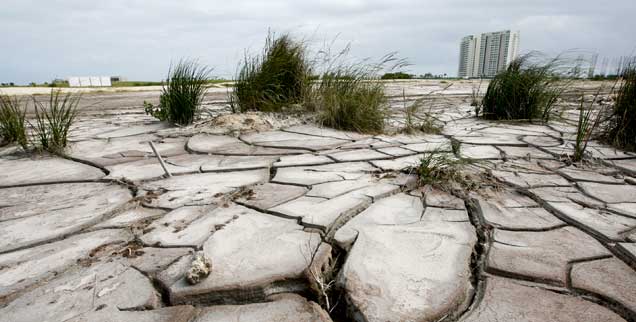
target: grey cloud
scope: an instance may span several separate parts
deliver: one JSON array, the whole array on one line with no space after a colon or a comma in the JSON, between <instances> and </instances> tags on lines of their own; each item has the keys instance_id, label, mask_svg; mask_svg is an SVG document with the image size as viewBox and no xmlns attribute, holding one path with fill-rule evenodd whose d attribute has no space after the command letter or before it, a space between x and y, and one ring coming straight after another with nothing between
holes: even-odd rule
<instances>
[{"instance_id":1,"label":"grey cloud","mask_svg":"<svg viewBox=\"0 0 636 322\"><path fill-rule=\"evenodd\" d=\"M157 0L65 1L3 0L0 16L0 35L3 45L0 51L0 81L21 83L48 81L53 78L74 75L124 75L130 79L157 80L163 77L171 60L183 57L194 57L214 67L219 76L232 76L245 49L258 50L269 29L279 32L288 31L311 40L312 44L319 46L337 37L339 47L350 41L353 47L352 54L358 57L379 57L391 51L397 51L411 62L410 72L420 74L426 72L456 74L459 40L467 34L506 29L521 30L521 51L538 50L553 54L576 48L612 57L633 53L636 40L633 36L636 25L632 17L636 7L633 0L613 0L610 4L598 1L496 0L477 1L471 0L424 1L412 0L381 1L377 0L334 0L312 1L276 0L266 1L217 1L197 0L179 1Z\"/></svg>"}]
</instances>

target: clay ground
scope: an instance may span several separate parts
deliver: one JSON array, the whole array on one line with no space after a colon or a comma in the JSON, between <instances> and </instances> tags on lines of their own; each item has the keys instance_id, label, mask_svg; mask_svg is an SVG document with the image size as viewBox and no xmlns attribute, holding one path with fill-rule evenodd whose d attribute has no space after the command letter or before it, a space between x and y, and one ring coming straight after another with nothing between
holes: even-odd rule
<instances>
[{"instance_id":1,"label":"clay ground","mask_svg":"<svg viewBox=\"0 0 636 322\"><path fill-rule=\"evenodd\" d=\"M318 127L307 117L228 113L226 87L211 87L204 101L204 119L191 126L179 129L144 115L142 101L158 102L159 89L85 93L67 156L25 155L12 145L0 149L0 322L229 321L412 321L537 322L552 321L591 322L636 321L636 154L617 150L592 140L587 164L571 164L566 156L572 153L577 112L574 98L559 104L562 117L545 124L492 122L475 118L470 96L475 81L406 81L387 84L394 113L387 129L394 133L404 125L404 104L426 95L425 111L444 127L441 134L411 134L364 135ZM418 186L413 169L424 154L432 152L468 160L462 171L470 185L444 190ZM210 275L194 286L183 278L198 250L213 263ZM600 83L578 81L570 96L593 93ZM149 146L149 140L155 143L172 176L167 178Z\"/></svg>"}]
</instances>

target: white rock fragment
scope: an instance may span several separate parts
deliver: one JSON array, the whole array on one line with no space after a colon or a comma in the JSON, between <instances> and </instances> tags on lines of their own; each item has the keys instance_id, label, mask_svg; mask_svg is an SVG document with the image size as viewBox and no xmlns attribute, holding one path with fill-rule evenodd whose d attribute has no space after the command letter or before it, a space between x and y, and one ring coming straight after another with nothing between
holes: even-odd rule
<instances>
[{"instance_id":1,"label":"white rock fragment","mask_svg":"<svg viewBox=\"0 0 636 322\"><path fill-rule=\"evenodd\" d=\"M193 259L192 264L190 268L186 274L186 279L189 284L193 285L199 283L202 279L207 277L210 273L212 265L209 259L205 257L204 252L198 252Z\"/></svg>"}]
</instances>

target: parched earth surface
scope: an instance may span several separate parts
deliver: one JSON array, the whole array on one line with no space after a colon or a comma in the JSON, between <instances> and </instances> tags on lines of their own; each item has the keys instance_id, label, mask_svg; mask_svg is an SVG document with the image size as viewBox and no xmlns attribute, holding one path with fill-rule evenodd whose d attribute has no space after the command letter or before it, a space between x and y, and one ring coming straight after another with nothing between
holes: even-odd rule
<instances>
[{"instance_id":1,"label":"parched earth surface","mask_svg":"<svg viewBox=\"0 0 636 322\"><path fill-rule=\"evenodd\" d=\"M156 99L156 93L92 95L85 101L106 102L103 109L88 104L74 130L67 157L22 154L13 146L0 149L0 322L231 321L432 321L543 322L552 321L593 322L636 321L636 155L590 141L588 163L569 163L567 157L573 150L575 106L562 103L564 120L547 124L489 122L475 118L469 102L470 84L459 84L456 89L433 98L427 109L444 128L440 135L424 134L365 135L332 130L295 119L253 114L214 118L186 128L175 128L142 115L142 99ZM469 160L462 170L470 184L445 190L418 185L413 169L424 154L433 152ZM403 123L401 93L404 86L410 101L446 84L397 83L388 87L394 96L395 113L389 125L398 129ZM193 286L184 279L197 251L211 261L211 274ZM211 91L204 106L211 115L227 114L223 93ZM172 176L166 175L148 144L152 140Z\"/></svg>"}]
</instances>

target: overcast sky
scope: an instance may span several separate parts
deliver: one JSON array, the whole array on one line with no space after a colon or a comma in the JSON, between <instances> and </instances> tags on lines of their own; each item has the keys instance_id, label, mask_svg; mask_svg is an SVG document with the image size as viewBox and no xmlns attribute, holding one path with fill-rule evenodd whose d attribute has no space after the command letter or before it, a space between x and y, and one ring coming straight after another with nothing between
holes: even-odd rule
<instances>
[{"instance_id":1,"label":"overcast sky","mask_svg":"<svg viewBox=\"0 0 636 322\"><path fill-rule=\"evenodd\" d=\"M0 82L14 82L24 84L33 81L40 82L76 75L121 75L131 80L159 80L164 78L171 60L189 56L213 67L215 75L225 77L233 75L239 60L246 49L258 51L269 29L276 32L289 32L308 39L317 47L337 37L340 44L351 42L353 55L360 57L379 57L391 51L397 51L412 64L408 71L417 74L430 73L456 75L460 38L469 34L508 29L521 31L520 46L522 53L533 49L555 54L568 49L577 49L611 57L633 54L636 43L636 0L392 0L325 0L312 2L296 0L225 1L211 0L57 0L0 0Z\"/></svg>"}]
</instances>

